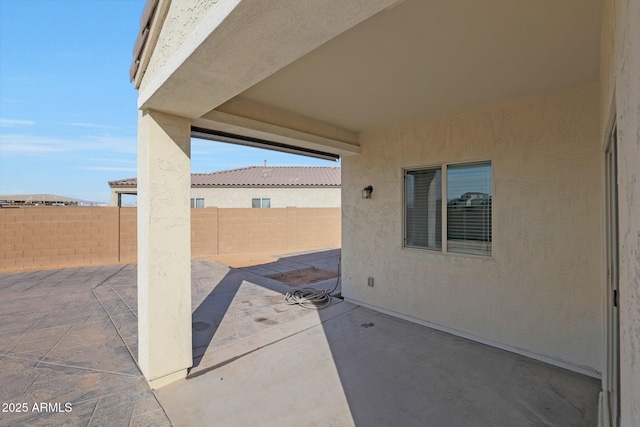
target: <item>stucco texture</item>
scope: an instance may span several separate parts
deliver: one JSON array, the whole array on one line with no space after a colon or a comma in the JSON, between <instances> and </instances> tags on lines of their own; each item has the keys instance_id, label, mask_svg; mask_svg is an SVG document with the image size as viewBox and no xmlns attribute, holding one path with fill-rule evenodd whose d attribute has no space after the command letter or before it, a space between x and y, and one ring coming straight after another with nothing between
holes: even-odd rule
<instances>
[{"instance_id":1,"label":"stucco texture","mask_svg":"<svg viewBox=\"0 0 640 427\"><path fill-rule=\"evenodd\" d=\"M349 299L400 314L505 347L569 365L597 376L601 370L601 344L602 174L599 132L598 85L591 85L383 132L361 134L362 155L343 158L343 294ZM493 173L493 256L485 258L402 248L403 211L402 206L403 168L490 159ZM368 185L374 186L373 199L361 200L361 189ZM367 287L367 276L375 277L375 287Z\"/></svg>"},{"instance_id":2,"label":"stucco texture","mask_svg":"<svg viewBox=\"0 0 640 427\"><path fill-rule=\"evenodd\" d=\"M169 377L186 375L186 370L192 364L191 345L191 303L190 210L188 200L190 185L190 129L189 120L154 111L147 111L139 115L138 144L138 203L137 216L138 238L137 244L138 254L138 363L147 380L159 385Z\"/></svg>"},{"instance_id":3,"label":"stucco texture","mask_svg":"<svg viewBox=\"0 0 640 427\"><path fill-rule=\"evenodd\" d=\"M640 426L640 196L640 104L640 27L640 5L637 1L623 0L606 0L604 10L601 49L601 132L603 141L608 141L607 136L615 123L617 127L617 136L619 261L620 368L620 426Z\"/></svg>"},{"instance_id":4,"label":"stucco texture","mask_svg":"<svg viewBox=\"0 0 640 427\"><path fill-rule=\"evenodd\" d=\"M252 188L191 188L191 198L205 198L205 207L236 208L252 208L252 198L269 198L271 202L271 208L302 207L340 207L340 188L289 188L256 187Z\"/></svg>"},{"instance_id":5,"label":"stucco texture","mask_svg":"<svg viewBox=\"0 0 640 427\"><path fill-rule=\"evenodd\" d=\"M217 0L181 0L179 1L171 1L167 15L164 22L156 45L140 85L140 91L143 91L148 84L166 64L177 50L185 41L205 15L209 12L213 4L217 3Z\"/></svg>"},{"instance_id":6,"label":"stucco texture","mask_svg":"<svg viewBox=\"0 0 640 427\"><path fill-rule=\"evenodd\" d=\"M617 71L615 87L618 119L618 169L620 252L619 268L620 280L620 351L621 363L620 370L622 399L621 406L621 415L622 425L640 425L640 169L640 18L640 4L636 1L618 1L619 22L617 22L619 55L616 65Z\"/></svg>"}]
</instances>

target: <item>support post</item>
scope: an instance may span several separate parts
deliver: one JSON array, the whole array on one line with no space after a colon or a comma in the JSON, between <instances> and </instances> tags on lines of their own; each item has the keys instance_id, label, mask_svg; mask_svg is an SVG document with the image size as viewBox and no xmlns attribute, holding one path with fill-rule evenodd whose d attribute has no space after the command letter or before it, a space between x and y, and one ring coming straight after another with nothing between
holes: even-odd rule
<instances>
[{"instance_id":1,"label":"support post","mask_svg":"<svg viewBox=\"0 0 640 427\"><path fill-rule=\"evenodd\" d=\"M151 388L157 388L185 376L192 363L190 232L190 123L188 119L150 110L139 113L138 141L138 363Z\"/></svg>"}]
</instances>

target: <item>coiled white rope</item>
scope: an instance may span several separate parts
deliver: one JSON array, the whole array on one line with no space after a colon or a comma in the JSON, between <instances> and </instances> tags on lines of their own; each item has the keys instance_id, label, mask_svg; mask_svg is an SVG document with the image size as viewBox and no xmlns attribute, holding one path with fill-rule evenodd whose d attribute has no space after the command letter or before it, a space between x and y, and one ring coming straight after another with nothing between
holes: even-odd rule
<instances>
[{"instance_id":1,"label":"coiled white rope","mask_svg":"<svg viewBox=\"0 0 640 427\"><path fill-rule=\"evenodd\" d=\"M305 308L320 309L327 307L331 302L331 296L329 291L323 289L303 288L286 293L284 300L286 304L293 305L297 304Z\"/></svg>"},{"instance_id":2,"label":"coiled white rope","mask_svg":"<svg viewBox=\"0 0 640 427\"><path fill-rule=\"evenodd\" d=\"M331 290L308 288L297 289L286 294L284 298L285 303L291 305L299 305L306 308L319 310L330 305L332 298L331 294L337 289L341 276L341 258L338 259L338 275L335 287Z\"/></svg>"}]
</instances>

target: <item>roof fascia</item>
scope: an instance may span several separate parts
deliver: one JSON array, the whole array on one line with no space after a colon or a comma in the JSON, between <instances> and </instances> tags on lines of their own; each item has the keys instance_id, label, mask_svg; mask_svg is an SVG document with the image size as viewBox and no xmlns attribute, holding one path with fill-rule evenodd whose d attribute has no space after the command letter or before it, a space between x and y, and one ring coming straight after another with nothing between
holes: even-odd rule
<instances>
[{"instance_id":1,"label":"roof fascia","mask_svg":"<svg viewBox=\"0 0 640 427\"><path fill-rule=\"evenodd\" d=\"M135 89L139 89L144 75L160 36L161 30L168 13L171 2L171 0L148 0L147 5L151 5L155 1L159 2L151 12L152 16L146 16L147 8L146 6L141 19L141 26L136 45L134 45L134 58L130 72L134 69L132 81L133 79ZM142 46L137 46L139 42ZM135 52L139 49L140 53Z\"/></svg>"}]
</instances>

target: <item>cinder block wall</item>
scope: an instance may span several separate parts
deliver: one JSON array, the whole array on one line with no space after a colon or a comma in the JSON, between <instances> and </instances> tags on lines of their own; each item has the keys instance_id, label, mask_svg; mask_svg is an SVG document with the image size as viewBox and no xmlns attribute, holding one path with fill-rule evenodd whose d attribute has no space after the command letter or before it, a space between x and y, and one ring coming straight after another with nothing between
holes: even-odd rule
<instances>
[{"instance_id":1,"label":"cinder block wall","mask_svg":"<svg viewBox=\"0 0 640 427\"><path fill-rule=\"evenodd\" d=\"M91 208L55 207L39 208L0 209L0 270L15 270L33 268L65 267L111 263L118 263L118 208Z\"/></svg>"},{"instance_id":2,"label":"cinder block wall","mask_svg":"<svg viewBox=\"0 0 640 427\"><path fill-rule=\"evenodd\" d=\"M120 208L120 232L119 230L120 239L119 243L120 247L120 260L118 261L125 263L136 262L137 258L137 208L126 207L128 208Z\"/></svg>"},{"instance_id":3,"label":"cinder block wall","mask_svg":"<svg viewBox=\"0 0 640 427\"><path fill-rule=\"evenodd\" d=\"M12 271L28 269L53 268L137 262L137 208L97 207L34 207L32 208L0 209L0 271ZM260 252L280 253L340 246L341 226L341 208L306 208L238 209L214 208L191 209L191 244L193 257L204 257L225 254Z\"/></svg>"},{"instance_id":4,"label":"cinder block wall","mask_svg":"<svg viewBox=\"0 0 640 427\"><path fill-rule=\"evenodd\" d=\"M293 208L288 208L290 216L296 215L296 228L291 227L295 232L295 240L289 243L291 248L295 248L314 249L326 247L339 247L341 243L341 212L340 208L307 208L303 209Z\"/></svg>"},{"instance_id":5,"label":"cinder block wall","mask_svg":"<svg viewBox=\"0 0 640 427\"><path fill-rule=\"evenodd\" d=\"M193 209L191 211L191 253L192 257L204 257L214 255L218 253L218 208Z\"/></svg>"},{"instance_id":6,"label":"cinder block wall","mask_svg":"<svg viewBox=\"0 0 640 427\"><path fill-rule=\"evenodd\" d=\"M253 209L233 208L219 209L219 254L229 254L251 252L283 251L287 249L287 214L288 208Z\"/></svg>"}]
</instances>

